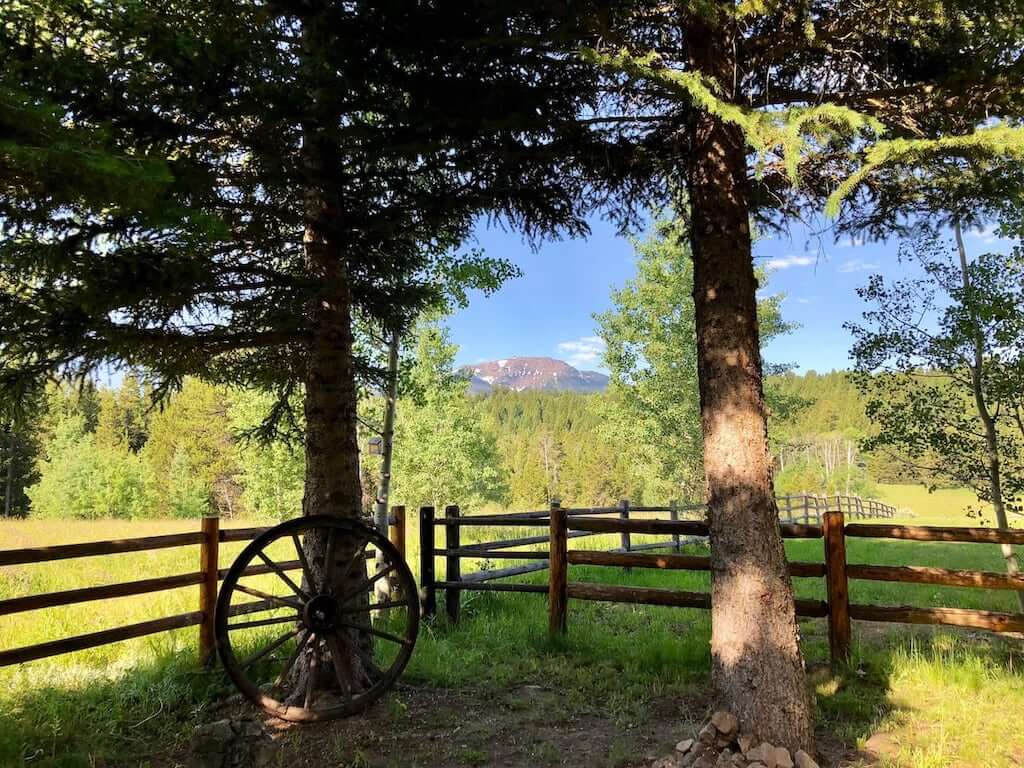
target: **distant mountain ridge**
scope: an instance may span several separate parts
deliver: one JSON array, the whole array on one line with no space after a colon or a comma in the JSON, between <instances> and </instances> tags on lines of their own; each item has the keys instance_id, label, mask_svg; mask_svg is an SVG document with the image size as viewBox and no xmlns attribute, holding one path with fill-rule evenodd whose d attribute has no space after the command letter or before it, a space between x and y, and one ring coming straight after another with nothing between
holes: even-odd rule
<instances>
[{"instance_id":1,"label":"distant mountain ridge","mask_svg":"<svg viewBox=\"0 0 1024 768\"><path fill-rule=\"evenodd\" d=\"M474 394L485 394L497 388L504 388L516 391L539 390L556 391L599 392L604 390L608 383L608 377L600 372L579 370L564 361L548 357L514 357L466 366L461 369L471 376L470 392Z\"/></svg>"}]
</instances>

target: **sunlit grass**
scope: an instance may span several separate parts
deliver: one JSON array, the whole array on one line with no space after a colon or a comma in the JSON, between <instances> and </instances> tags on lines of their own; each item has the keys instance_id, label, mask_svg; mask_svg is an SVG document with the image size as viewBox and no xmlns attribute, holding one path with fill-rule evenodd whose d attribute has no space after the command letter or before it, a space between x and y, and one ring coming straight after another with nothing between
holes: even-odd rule
<instances>
[{"instance_id":1,"label":"sunlit grass","mask_svg":"<svg viewBox=\"0 0 1024 768\"><path fill-rule=\"evenodd\" d=\"M575 706L594 707L628 721L641 716L652 701L688 696L708 683L710 623L706 611L570 602L568 637L553 643L547 637L546 603L542 595L463 593L463 622L450 628L443 617L424 626L406 678L413 683L442 686L514 686L535 682L560 691ZM879 730L896 733L900 747L892 766L1011 766L1024 761L1024 684L1020 641L996 639L983 633L959 634L854 623L855 661L849 670L819 686L820 722L851 745ZM198 628L189 628L0 670L0 765L82 766L144 763L151 752L185 738L211 705L234 693L220 672L200 670L196 656ZM197 586L173 591L26 613L0 618L0 648L10 648L198 609ZM197 571L198 546L0 569L0 598ZM0 549L196 530L199 524L188 521L16 521L0 523ZM850 562L909 564L1002 571L998 548L990 545L921 543L849 539ZM854 581L850 589L854 602L1015 610L1012 592ZM572 567L573 580L703 590L710 584L706 573ZM828 659L824 621L802 621L805 654L811 663ZM462 542L543 534L545 529L509 527L503 530L463 528ZM821 540L787 541L790 559L821 562ZM620 545L617 534L570 541L571 547L605 549ZM409 515L408 554L414 572L418 571L416 515ZM798 596L823 598L820 579L796 579ZM515 560L463 561L463 571L509 567ZM226 566L245 544L222 544L221 566ZM548 575L542 570L516 579L543 585ZM933 523L964 524L947 512ZM436 573L443 579L444 559L437 558ZM637 535L635 543L653 540Z\"/></svg>"}]
</instances>

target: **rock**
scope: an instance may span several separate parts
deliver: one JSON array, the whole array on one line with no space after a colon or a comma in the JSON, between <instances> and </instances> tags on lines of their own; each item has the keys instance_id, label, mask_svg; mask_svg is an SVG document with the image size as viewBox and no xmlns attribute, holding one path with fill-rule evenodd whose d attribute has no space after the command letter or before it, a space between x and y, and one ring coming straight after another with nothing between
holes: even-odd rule
<instances>
[{"instance_id":1,"label":"rock","mask_svg":"<svg viewBox=\"0 0 1024 768\"><path fill-rule=\"evenodd\" d=\"M796 768L820 768L817 762L812 759L809 754L802 750L798 750L794 757Z\"/></svg>"},{"instance_id":2,"label":"rock","mask_svg":"<svg viewBox=\"0 0 1024 768\"><path fill-rule=\"evenodd\" d=\"M715 764L712 758L708 756L701 756L692 764L692 768L715 768Z\"/></svg>"},{"instance_id":3,"label":"rock","mask_svg":"<svg viewBox=\"0 0 1024 768\"><path fill-rule=\"evenodd\" d=\"M746 754L751 748L755 746L756 738L751 734L741 734L737 739L738 746L741 753Z\"/></svg>"},{"instance_id":4,"label":"rock","mask_svg":"<svg viewBox=\"0 0 1024 768\"><path fill-rule=\"evenodd\" d=\"M258 721L249 719L243 720L230 720L226 719L196 727L190 741L188 768L266 768L273 763L276 751L273 741Z\"/></svg>"},{"instance_id":5,"label":"rock","mask_svg":"<svg viewBox=\"0 0 1024 768\"><path fill-rule=\"evenodd\" d=\"M748 761L765 763L770 768L774 768L774 745L765 742L748 750L744 755Z\"/></svg>"},{"instance_id":6,"label":"rock","mask_svg":"<svg viewBox=\"0 0 1024 768\"><path fill-rule=\"evenodd\" d=\"M681 754L684 754L690 751L694 744L695 743L693 739L686 739L677 743L675 747L675 751Z\"/></svg>"},{"instance_id":7,"label":"rock","mask_svg":"<svg viewBox=\"0 0 1024 768\"><path fill-rule=\"evenodd\" d=\"M723 736L732 737L738 731L739 723L737 718L729 712L723 710L719 710L714 713L711 718L711 723Z\"/></svg>"},{"instance_id":8,"label":"rock","mask_svg":"<svg viewBox=\"0 0 1024 768\"><path fill-rule=\"evenodd\" d=\"M665 756L656 760L651 764L651 768L676 768L677 763L673 757L669 756Z\"/></svg>"},{"instance_id":9,"label":"rock","mask_svg":"<svg viewBox=\"0 0 1024 768\"><path fill-rule=\"evenodd\" d=\"M715 768L733 768L732 757L732 753L730 749L725 749L719 754L715 764Z\"/></svg>"},{"instance_id":10,"label":"rock","mask_svg":"<svg viewBox=\"0 0 1024 768\"><path fill-rule=\"evenodd\" d=\"M789 751L783 747L776 747L773 751L774 768L794 768L794 764ZM768 764L771 765L770 761Z\"/></svg>"},{"instance_id":11,"label":"rock","mask_svg":"<svg viewBox=\"0 0 1024 768\"><path fill-rule=\"evenodd\" d=\"M747 768L767 768L766 764L759 762L751 762L753 763L748 763Z\"/></svg>"},{"instance_id":12,"label":"rock","mask_svg":"<svg viewBox=\"0 0 1024 768\"><path fill-rule=\"evenodd\" d=\"M698 734L698 740L705 744L712 744L717 740L718 736L717 730L713 724L709 723L702 728Z\"/></svg>"}]
</instances>

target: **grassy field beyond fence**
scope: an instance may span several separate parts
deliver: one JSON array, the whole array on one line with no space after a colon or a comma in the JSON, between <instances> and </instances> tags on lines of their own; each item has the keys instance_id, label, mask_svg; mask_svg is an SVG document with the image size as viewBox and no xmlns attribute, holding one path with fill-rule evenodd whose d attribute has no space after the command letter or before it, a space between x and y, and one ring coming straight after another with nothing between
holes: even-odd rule
<instances>
[{"instance_id":1,"label":"grassy field beyond fence","mask_svg":"<svg viewBox=\"0 0 1024 768\"><path fill-rule=\"evenodd\" d=\"M462 623L448 628L443 617L424 629L406 676L411 683L442 686L515 686L534 683L559 690L569 706L600 710L633 721L666 697L701 696L709 668L709 613L697 610L570 602L568 638L553 644L548 640L545 601L539 594L464 594ZM817 680L820 723L835 738L849 745L879 729L897 734L900 746L889 764L925 768L959 766L1000 768L1024 764L1024 657L1021 640L984 634L854 623L854 660L847 672ZM0 670L0 766L65 766L143 765L167 746L179 743L214 703L233 693L219 671L201 671L196 663L197 631L194 627ZM197 586L167 592L18 614L0 618L0 648L9 648L197 609ZM198 567L198 546L0 569L0 598L190 572ZM0 549L196 530L199 524L186 521L74 522L29 520L0 522ZM849 562L926 565L962 569L1002 571L1002 563L997 546L848 539ZM889 605L944 606L1014 611L1014 595L1008 592L857 581L851 583L852 600ZM708 574L572 567L572 580L706 590ZM827 659L827 634L823 620L802 621L805 652L811 665ZM793 560L822 561L821 540L787 541L787 550ZM968 520L949 511L941 497L942 511L928 516L916 502L913 523L968 524ZM798 597L823 597L821 579L795 579ZM572 542L579 548L603 549L618 544L614 536ZM416 570L416 515L409 514L409 560ZM221 544L221 566L226 566L243 544ZM516 561L463 562L464 573L481 566L506 567ZM905 506L896 496L910 491L884 488L884 500ZM543 584L548 576L542 571L520 579ZM498 538L492 528L478 533L488 539Z\"/></svg>"}]
</instances>

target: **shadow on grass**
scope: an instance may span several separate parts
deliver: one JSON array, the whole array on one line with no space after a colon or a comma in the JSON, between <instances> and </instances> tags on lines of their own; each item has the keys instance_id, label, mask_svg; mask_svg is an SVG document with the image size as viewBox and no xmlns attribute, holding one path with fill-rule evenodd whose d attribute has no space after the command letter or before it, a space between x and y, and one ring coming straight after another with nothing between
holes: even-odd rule
<instances>
[{"instance_id":1,"label":"shadow on grass","mask_svg":"<svg viewBox=\"0 0 1024 768\"><path fill-rule=\"evenodd\" d=\"M887 741L892 753L884 755L900 765L924 765L920 757L908 759L908 754L918 754L926 733L974 731L974 724L963 722L963 710L972 710L982 719L1004 707L1024 706L1024 648L1018 640L982 633L933 628L907 629L859 625L865 639L855 646L850 662L833 673L821 668L810 675L816 691L821 746L835 758L843 756L870 764L873 756L868 752L856 752L874 733L897 734L899 738ZM977 756L964 753L956 756L956 765L971 765ZM1006 701L1003 690L1019 692L1017 701Z\"/></svg>"},{"instance_id":2,"label":"shadow on grass","mask_svg":"<svg viewBox=\"0 0 1024 768\"><path fill-rule=\"evenodd\" d=\"M189 736L193 725L204 720L211 705L234 693L221 670L202 670L192 654L172 653L137 662L116 675L99 668L65 663L44 668L45 660L6 672L3 682L4 694L0 709L0 766L39 766L47 768L92 768L110 765L147 765L155 754Z\"/></svg>"}]
</instances>

